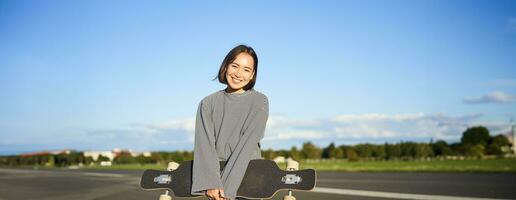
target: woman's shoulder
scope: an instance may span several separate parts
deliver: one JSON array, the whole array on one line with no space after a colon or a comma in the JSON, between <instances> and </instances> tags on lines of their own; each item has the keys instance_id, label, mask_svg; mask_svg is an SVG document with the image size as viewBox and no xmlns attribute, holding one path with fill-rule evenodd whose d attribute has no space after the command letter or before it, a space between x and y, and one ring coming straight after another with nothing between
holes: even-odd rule
<instances>
[{"instance_id":1,"label":"woman's shoulder","mask_svg":"<svg viewBox=\"0 0 516 200\"><path fill-rule=\"evenodd\" d=\"M269 104L268 97L263 93L256 90L253 90L254 95L254 99L253 97L255 103L254 104L258 109L259 110L268 110Z\"/></svg>"},{"instance_id":2,"label":"woman's shoulder","mask_svg":"<svg viewBox=\"0 0 516 200\"><path fill-rule=\"evenodd\" d=\"M268 97L263 93L259 91L253 89L253 93L255 94L254 97L255 95L255 99L260 100L264 100L262 101L268 102Z\"/></svg>"},{"instance_id":3,"label":"woman's shoulder","mask_svg":"<svg viewBox=\"0 0 516 200\"><path fill-rule=\"evenodd\" d=\"M202 99L200 103L211 103L216 99L222 95L223 95L223 90L219 90L214 92L213 92L210 94L206 96Z\"/></svg>"}]
</instances>

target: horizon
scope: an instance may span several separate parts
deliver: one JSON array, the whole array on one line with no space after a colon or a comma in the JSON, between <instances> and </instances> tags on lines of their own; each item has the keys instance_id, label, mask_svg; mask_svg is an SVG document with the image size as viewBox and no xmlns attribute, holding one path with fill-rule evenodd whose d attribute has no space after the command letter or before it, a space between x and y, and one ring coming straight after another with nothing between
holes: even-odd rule
<instances>
[{"instance_id":1,"label":"horizon","mask_svg":"<svg viewBox=\"0 0 516 200\"><path fill-rule=\"evenodd\" d=\"M401 141L426 142L432 140L458 141L466 128L481 125L489 129L491 136L508 132L516 112L516 1L421 1L415 2L397 1L257 2L219 4L215 3L156 1L152 3L80 1L76 2L56 1L37 2L21 0L0 2L0 95L0 154L37 151L49 149L105 150L117 147L139 151L171 150L193 150L194 122L198 104L202 98L225 87L212 79L227 52L238 44L248 44L256 50L259 60L259 69L255 89L267 95L271 108L262 149L286 149L309 141L318 146L325 144L389 143Z\"/></svg>"},{"instance_id":2,"label":"horizon","mask_svg":"<svg viewBox=\"0 0 516 200\"><path fill-rule=\"evenodd\" d=\"M111 149L100 149L102 150L94 149L74 149L70 148L60 149L44 149L35 151L21 152L11 152L13 153L5 152L0 152L0 156L11 156L28 154L41 153L48 153L55 154L55 152L63 152L67 151L84 152L92 151L96 152L109 151L113 152L120 151L126 151L138 153L151 152L167 152L186 151L193 152L193 149L179 149L171 151L169 150L157 150L139 151L135 151L130 148L121 148L115 147ZM411 143L409 142L420 143L427 143L423 142L405 141L402 140L395 142L373 143L369 142L350 144L340 144L335 145L335 142L331 141L326 145L319 144L313 144L318 148L323 149L333 144L337 147L344 146L353 146L363 144L371 144L375 145L390 144ZM307 140L300 145L294 145L289 148L266 148L268 149L263 148L260 150L265 151L269 150L280 151L284 150L288 151L295 147L299 150L302 149L302 145L306 143L313 143ZM459 143L460 145L461 140L457 141L435 140L431 137L428 144L432 144L434 142L441 141L445 141L449 145ZM503 135L508 138L508 139L512 144L514 133L500 134L490 134L490 138L499 135Z\"/></svg>"}]
</instances>

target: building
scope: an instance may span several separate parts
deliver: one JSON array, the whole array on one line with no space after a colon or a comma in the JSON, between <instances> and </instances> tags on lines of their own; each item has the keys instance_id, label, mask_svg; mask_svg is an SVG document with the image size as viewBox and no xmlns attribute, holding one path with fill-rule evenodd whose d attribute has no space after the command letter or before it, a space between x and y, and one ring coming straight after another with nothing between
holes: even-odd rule
<instances>
[{"instance_id":1,"label":"building","mask_svg":"<svg viewBox=\"0 0 516 200\"><path fill-rule=\"evenodd\" d=\"M124 149L116 148L111 151L87 151L83 152L84 156L87 157L89 156L93 158L94 161L97 161L100 156L101 155L105 157L109 158L110 161L112 161L118 156L122 154L129 154L133 157L136 157L142 155L146 157L150 157L151 156L151 152L134 152L130 149Z\"/></svg>"},{"instance_id":2,"label":"building","mask_svg":"<svg viewBox=\"0 0 516 200\"><path fill-rule=\"evenodd\" d=\"M115 154L111 151L84 151L83 154L86 157L93 157L91 158L95 161L97 161L101 154L104 158L105 157L109 158L110 161L113 161L115 157Z\"/></svg>"}]
</instances>

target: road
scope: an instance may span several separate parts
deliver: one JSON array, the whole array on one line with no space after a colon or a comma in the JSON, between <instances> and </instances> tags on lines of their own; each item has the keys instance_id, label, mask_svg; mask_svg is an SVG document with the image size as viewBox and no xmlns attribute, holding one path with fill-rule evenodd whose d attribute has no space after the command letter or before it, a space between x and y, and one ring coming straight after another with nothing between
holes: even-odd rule
<instances>
[{"instance_id":1,"label":"road","mask_svg":"<svg viewBox=\"0 0 516 200\"><path fill-rule=\"evenodd\" d=\"M335 200L340 199L367 200L392 199L437 199L448 200L471 199L475 200L486 199L516 199L516 174L496 173L492 174L486 173L359 173L319 172L316 190L309 192L295 192L297 199L316 199ZM60 169L52 170L12 169L0 168L0 199L13 199L64 200L96 199L100 200L117 199L133 200L150 199L157 199L161 191L144 191L138 188L140 171L112 170L64 170ZM281 199L286 192L279 192L273 199ZM195 198L199 200L204 198Z\"/></svg>"}]
</instances>

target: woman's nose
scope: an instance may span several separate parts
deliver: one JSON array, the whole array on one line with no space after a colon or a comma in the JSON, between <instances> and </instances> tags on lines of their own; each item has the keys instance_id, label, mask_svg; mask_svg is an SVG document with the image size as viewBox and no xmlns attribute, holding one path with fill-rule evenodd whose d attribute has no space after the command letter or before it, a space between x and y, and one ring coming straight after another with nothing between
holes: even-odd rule
<instances>
[{"instance_id":1,"label":"woman's nose","mask_svg":"<svg viewBox=\"0 0 516 200\"><path fill-rule=\"evenodd\" d=\"M236 76L240 77L241 75L241 70L239 69L237 69L235 73Z\"/></svg>"}]
</instances>

